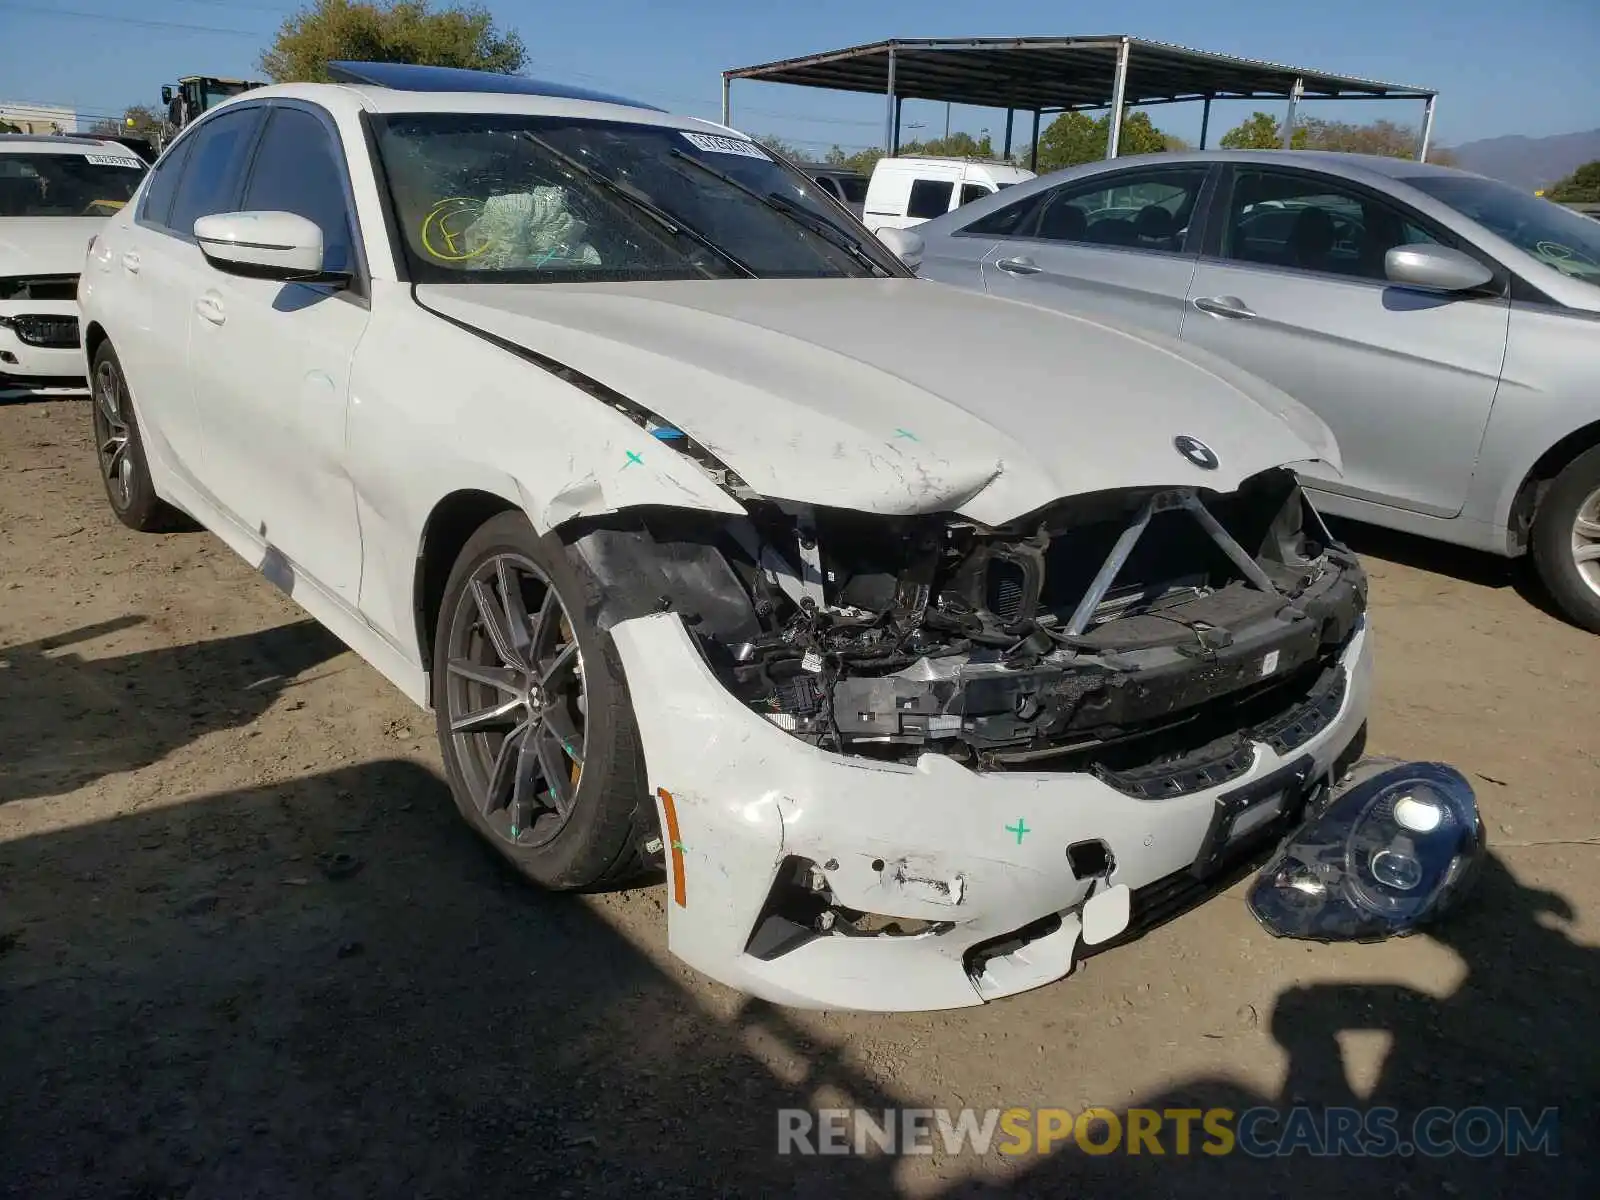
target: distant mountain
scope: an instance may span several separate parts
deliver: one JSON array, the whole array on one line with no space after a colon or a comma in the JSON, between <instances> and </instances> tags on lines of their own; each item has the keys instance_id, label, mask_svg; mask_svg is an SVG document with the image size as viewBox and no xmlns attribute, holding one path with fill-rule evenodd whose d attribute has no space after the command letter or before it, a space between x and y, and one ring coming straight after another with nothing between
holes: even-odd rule
<instances>
[{"instance_id":1,"label":"distant mountain","mask_svg":"<svg viewBox=\"0 0 1600 1200\"><path fill-rule=\"evenodd\" d=\"M1600 128L1586 132L1534 138L1517 135L1478 140L1449 148L1463 168L1504 181L1531 191L1543 188L1567 176L1579 166L1600 159Z\"/></svg>"}]
</instances>

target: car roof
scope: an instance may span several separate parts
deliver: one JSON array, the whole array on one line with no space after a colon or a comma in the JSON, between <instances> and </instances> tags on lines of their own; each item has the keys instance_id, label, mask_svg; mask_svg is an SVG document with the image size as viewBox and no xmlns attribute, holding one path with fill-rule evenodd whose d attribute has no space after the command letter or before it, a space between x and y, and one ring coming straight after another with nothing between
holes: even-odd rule
<instances>
[{"instance_id":1,"label":"car roof","mask_svg":"<svg viewBox=\"0 0 1600 1200\"><path fill-rule=\"evenodd\" d=\"M217 105L206 114L271 99L298 99L316 104L337 115L353 118L361 112L381 114L449 113L553 116L649 125L747 138L746 134L713 122L680 115L618 99L594 99L581 89L543 85L551 90L455 90L395 88L374 83L334 82L277 84L244 92ZM472 76L489 73L460 72Z\"/></svg>"},{"instance_id":2,"label":"car roof","mask_svg":"<svg viewBox=\"0 0 1600 1200\"><path fill-rule=\"evenodd\" d=\"M1340 152L1272 149L1268 150L1205 150L1162 152L1103 160L1064 169L1088 172L1109 168L1152 164L1233 162L1315 169L1326 173L1358 179L1375 175L1400 180L1425 176L1457 177L1470 174L1459 169L1405 158Z\"/></svg>"},{"instance_id":3,"label":"car roof","mask_svg":"<svg viewBox=\"0 0 1600 1200\"><path fill-rule=\"evenodd\" d=\"M77 155L100 154L108 151L120 157L138 157L130 149L118 142L85 135L58 135L0 134L0 153L35 153Z\"/></svg>"}]
</instances>

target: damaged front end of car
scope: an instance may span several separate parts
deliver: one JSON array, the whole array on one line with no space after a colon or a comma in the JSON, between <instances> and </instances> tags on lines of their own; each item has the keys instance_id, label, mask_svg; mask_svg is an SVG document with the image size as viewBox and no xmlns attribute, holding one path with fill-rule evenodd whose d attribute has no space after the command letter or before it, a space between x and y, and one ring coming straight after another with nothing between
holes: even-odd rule
<instances>
[{"instance_id":1,"label":"damaged front end of car","mask_svg":"<svg viewBox=\"0 0 1600 1200\"><path fill-rule=\"evenodd\" d=\"M1361 755L1370 682L1366 577L1357 559L1331 536L1288 468L1268 468L1227 492L1185 487L1128 488L1067 497L998 528L953 513L873 514L770 501L723 474L745 516L646 507L569 523L560 530L582 568L588 617L617 640L629 681L664 835L653 843L670 880L669 945L683 960L728 984L783 1004L866 1009L942 1008L983 1002L1062 978L1095 947L1126 939L1205 898L1296 828Z\"/></svg>"},{"instance_id":2,"label":"damaged front end of car","mask_svg":"<svg viewBox=\"0 0 1600 1200\"><path fill-rule=\"evenodd\" d=\"M747 500L749 518L712 520L676 510L640 510L573 528L568 536L595 580L593 617L602 628L650 612L675 611L727 691L778 728L825 751L908 763L929 752L947 756L976 771L1089 771L1128 794L1156 799L1226 782L1248 770L1255 740L1290 749L1319 730L1343 699L1339 653L1363 616L1367 585L1357 560L1333 541L1287 469L1264 472L1225 496L1186 488L1129 490L1069 498L999 529L953 515L881 516Z\"/></svg>"}]
</instances>

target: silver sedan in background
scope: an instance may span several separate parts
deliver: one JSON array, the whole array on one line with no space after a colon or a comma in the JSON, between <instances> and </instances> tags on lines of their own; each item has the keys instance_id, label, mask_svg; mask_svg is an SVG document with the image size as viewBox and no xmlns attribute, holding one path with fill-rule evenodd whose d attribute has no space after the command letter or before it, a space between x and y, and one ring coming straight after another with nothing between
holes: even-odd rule
<instances>
[{"instance_id":1,"label":"silver sedan in background","mask_svg":"<svg viewBox=\"0 0 1600 1200\"><path fill-rule=\"evenodd\" d=\"M1123 159L1074 168L1022 184L887 239L929 279L1155 331L1221 356L1277 385L1313 409L1332 427L1343 452L1343 475L1307 467L1305 482L1323 511L1507 556L1529 553L1559 608L1576 623L1600 633L1600 225L1566 209L1478 175L1406 160L1303 152L1200 152ZM1071 392L1074 363L1062 362L1063 396Z\"/></svg>"}]
</instances>

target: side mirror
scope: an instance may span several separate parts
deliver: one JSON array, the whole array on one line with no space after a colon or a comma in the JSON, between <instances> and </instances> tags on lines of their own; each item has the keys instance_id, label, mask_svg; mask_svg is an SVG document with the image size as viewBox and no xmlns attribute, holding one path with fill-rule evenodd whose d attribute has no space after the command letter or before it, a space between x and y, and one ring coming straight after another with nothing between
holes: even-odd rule
<instances>
[{"instance_id":1,"label":"side mirror","mask_svg":"<svg viewBox=\"0 0 1600 1200\"><path fill-rule=\"evenodd\" d=\"M1406 286L1446 292L1464 292L1481 288L1493 281L1493 272L1476 259L1458 250L1440 245L1419 244L1391 248L1385 256L1385 273L1391 282Z\"/></svg>"},{"instance_id":2,"label":"side mirror","mask_svg":"<svg viewBox=\"0 0 1600 1200\"><path fill-rule=\"evenodd\" d=\"M193 230L196 241L209 263L221 271L246 277L308 283L348 283L350 273L324 271L322 230L313 222L297 214L278 211L259 211L216 214L196 219Z\"/></svg>"},{"instance_id":3,"label":"side mirror","mask_svg":"<svg viewBox=\"0 0 1600 1200\"><path fill-rule=\"evenodd\" d=\"M877 232L878 239L908 266L914 270L920 265L926 245L921 236L907 229L884 227Z\"/></svg>"},{"instance_id":4,"label":"side mirror","mask_svg":"<svg viewBox=\"0 0 1600 1200\"><path fill-rule=\"evenodd\" d=\"M163 85L161 88L161 100L164 105L170 105L173 98L173 88L169 85Z\"/></svg>"}]
</instances>

